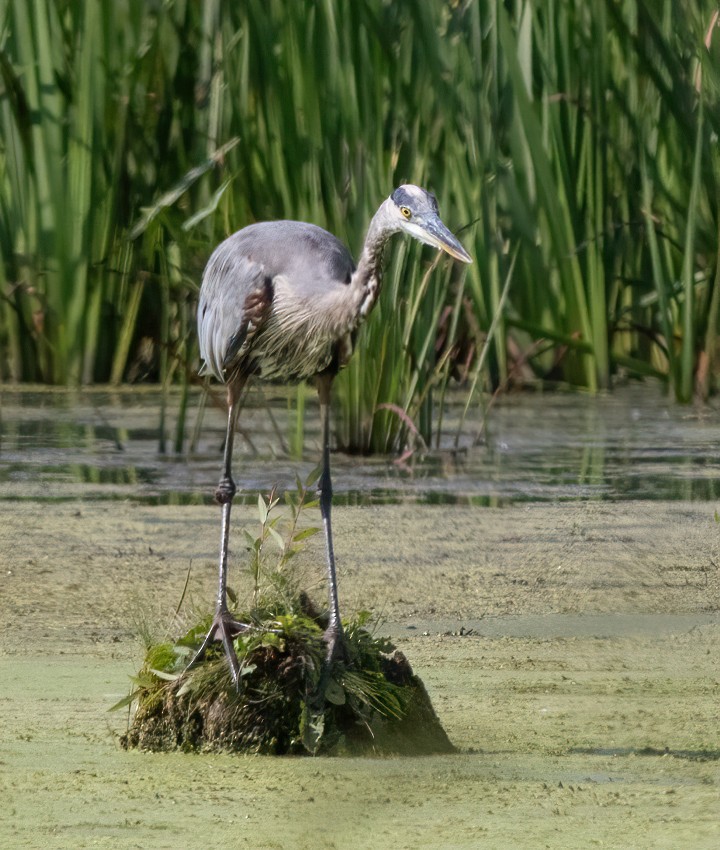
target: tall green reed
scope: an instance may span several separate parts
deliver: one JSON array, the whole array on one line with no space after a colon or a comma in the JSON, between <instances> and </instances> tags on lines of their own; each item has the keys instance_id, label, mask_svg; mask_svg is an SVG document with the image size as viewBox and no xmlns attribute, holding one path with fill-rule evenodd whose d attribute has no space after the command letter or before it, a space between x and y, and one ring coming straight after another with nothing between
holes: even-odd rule
<instances>
[{"instance_id":1,"label":"tall green reed","mask_svg":"<svg viewBox=\"0 0 720 850\"><path fill-rule=\"evenodd\" d=\"M432 268L427 248L393 244L381 302L361 334L359 354L337 383L339 443L354 450L398 448L414 428L429 441L446 388L468 371L464 358L486 352L474 385L490 389L529 375L596 389L609 386L618 373L661 375L682 401L715 387L718 309L718 44L711 7L697 0L679 7L668 0L607 0L599 4L486 0L397 4L373 0L270 0L146 3L141 0L9 0L0 14L0 247L0 377L66 383L123 379L139 373L139 351L153 350L146 372L166 382L190 375L177 361L195 361L192 309L202 265L219 239L252 220L287 216L326 225L358 252L369 219L380 201L401 181L419 182L437 193L444 217L476 259L464 274L444 261ZM516 256L511 288L506 292L511 256Z\"/></svg>"},{"instance_id":2,"label":"tall green reed","mask_svg":"<svg viewBox=\"0 0 720 850\"><path fill-rule=\"evenodd\" d=\"M127 233L143 205L151 203L158 187L173 184L201 158L205 137L184 128L186 115L203 109L194 103L195 77L187 74L182 61L184 37L195 29L190 14L195 5L173 4L157 10L138 0L69 2L65 0L9 0L0 18L0 58L4 95L0 101L0 125L2 129L0 195L0 243L2 247L0 338L8 347L0 368L4 378L74 383L123 378L134 346L144 333L157 340L162 319L158 292L162 274L153 240L132 240ZM183 264L192 258L184 249Z\"/></svg>"}]
</instances>

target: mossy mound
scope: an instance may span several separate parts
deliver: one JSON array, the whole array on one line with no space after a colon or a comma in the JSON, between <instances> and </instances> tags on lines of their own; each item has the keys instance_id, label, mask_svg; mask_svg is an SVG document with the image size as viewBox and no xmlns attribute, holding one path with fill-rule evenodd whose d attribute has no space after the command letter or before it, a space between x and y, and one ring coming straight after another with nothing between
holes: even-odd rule
<instances>
[{"instance_id":1,"label":"mossy mound","mask_svg":"<svg viewBox=\"0 0 720 850\"><path fill-rule=\"evenodd\" d=\"M134 692L123 703L136 705L128 731L120 740L124 747L160 751L216 751L267 754L392 754L421 755L453 752L453 748L434 711L422 681L415 676L405 656L385 640L376 638L365 628L369 618L363 615L345 626L345 658L324 669L323 619L306 612L264 617L253 630L235 638L235 648L241 667L241 688L236 691L220 643L212 647L203 660L189 671L185 670L209 624L200 624L177 642L150 646Z\"/></svg>"}]
</instances>

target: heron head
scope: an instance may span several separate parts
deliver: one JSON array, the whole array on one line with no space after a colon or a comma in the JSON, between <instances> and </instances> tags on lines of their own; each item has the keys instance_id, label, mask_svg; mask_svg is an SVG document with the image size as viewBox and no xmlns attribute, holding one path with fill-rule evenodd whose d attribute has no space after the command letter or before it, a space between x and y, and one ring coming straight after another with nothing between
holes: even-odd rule
<instances>
[{"instance_id":1,"label":"heron head","mask_svg":"<svg viewBox=\"0 0 720 850\"><path fill-rule=\"evenodd\" d=\"M422 188L411 184L406 184L397 188L389 198L390 214L398 230L407 233L422 242L433 246L444 251L456 259L466 263L473 263L471 257L456 238L440 219L436 197Z\"/></svg>"}]
</instances>

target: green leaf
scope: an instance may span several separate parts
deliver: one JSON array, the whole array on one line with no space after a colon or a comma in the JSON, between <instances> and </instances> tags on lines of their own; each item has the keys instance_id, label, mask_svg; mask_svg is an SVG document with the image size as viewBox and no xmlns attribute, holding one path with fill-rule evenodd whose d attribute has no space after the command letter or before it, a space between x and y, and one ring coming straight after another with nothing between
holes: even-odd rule
<instances>
[{"instance_id":1,"label":"green leaf","mask_svg":"<svg viewBox=\"0 0 720 850\"><path fill-rule=\"evenodd\" d=\"M324 713L313 713L308 706L304 705L300 723L302 743L306 750L313 755L318 751L324 731Z\"/></svg>"},{"instance_id":2,"label":"green leaf","mask_svg":"<svg viewBox=\"0 0 720 850\"><path fill-rule=\"evenodd\" d=\"M332 704L340 706L345 704L346 700L346 694L344 688L334 679L330 677L325 689L325 698Z\"/></svg>"},{"instance_id":3,"label":"green leaf","mask_svg":"<svg viewBox=\"0 0 720 850\"><path fill-rule=\"evenodd\" d=\"M231 182L231 178L227 178L214 193L209 203L204 208L200 209L184 222L181 226L184 231L189 231L197 224L204 219L214 213L217 208L219 202Z\"/></svg>"},{"instance_id":4,"label":"green leaf","mask_svg":"<svg viewBox=\"0 0 720 850\"><path fill-rule=\"evenodd\" d=\"M142 689L136 689L109 708L108 711L111 712L127 707L142 695Z\"/></svg>"},{"instance_id":5,"label":"green leaf","mask_svg":"<svg viewBox=\"0 0 720 850\"><path fill-rule=\"evenodd\" d=\"M260 521L263 526L266 524L268 515L268 509L263 497L260 493L258 496L258 510L260 518Z\"/></svg>"},{"instance_id":6,"label":"green leaf","mask_svg":"<svg viewBox=\"0 0 720 850\"><path fill-rule=\"evenodd\" d=\"M257 669L257 665L253 664L243 665L240 669L240 678L245 677L250 675Z\"/></svg>"},{"instance_id":7,"label":"green leaf","mask_svg":"<svg viewBox=\"0 0 720 850\"><path fill-rule=\"evenodd\" d=\"M268 530L271 536L277 545L281 552L285 550L285 542L280 534L274 527L270 526Z\"/></svg>"},{"instance_id":8,"label":"green leaf","mask_svg":"<svg viewBox=\"0 0 720 850\"><path fill-rule=\"evenodd\" d=\"M262 647L270 647L278 649L280 651L284 651L285 647L285 641L280 635L272 632L267 632L263 634L259 645Z\"/></svg>"},{"instance_id":9,"label":"green leaf","mask_svg":"<svg viewBox=\"0 0 720 850\"><path fill-rule=\"evenodd\" d=\"M318 533L321 529L318 527L309 527L300 531L293 536L293 542L297 542L301 541Z\"/></svg>"},{"instance_id":10,"label":"green leaf","mask_svg":"<svg viewBox=\"0 0 720 850\"><path fill-rule=\"evenodd\" d=\"M193 690L194 683L192 677L189 677L180 687L177 692L177 696L181 697Z\"/></svg>"},{"instance_id":11,"label":"green leaf","mask_svg":"<svg viewBox=\"0 0 720 850\"><path fill-rule=\"evenodd\" d=\"M174 186L159 197L150 207L144 208L142 217L136 222L131 231L129 239L133 240L145 232L151 222L166 208L176 203L182 195L190 189L196 181L217 164L223 157L228 152L240 142L240 137L234 137L227 142L199 165L189 170Z\"/></svg>"},{"instance_id":12,"label":"green leaf","mask_svg":"<svg viewBox=\"0 0 720 850\"><path fill-rule=\"evenodd\" d=\"M158 678L167 681L175 681L179 679L182 675L182 673L177 673L175 674L153 668L149 671Z\"/></svg>"}]
</instances>

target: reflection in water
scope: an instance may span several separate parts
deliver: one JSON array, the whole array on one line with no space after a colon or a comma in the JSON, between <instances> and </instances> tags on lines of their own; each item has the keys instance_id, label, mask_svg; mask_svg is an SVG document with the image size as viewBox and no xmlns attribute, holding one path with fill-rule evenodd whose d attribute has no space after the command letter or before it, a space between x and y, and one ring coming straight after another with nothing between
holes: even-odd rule
<instances>
[{"instance_id":1,"label":"reflection in water","mask_svg":"<svg viewBox=\"0 0 720 850\"><path fill-rule=\"evenodd\" d=\"M720 425L714 408L681 408L665 398L655 386L625 387L609 395L559 394L525 394L504 398L490 410L484 444L475 445L472 422L454 450L453 422L458 422L462 401L446 411L447 440L437 450L402 467L387 458L333 455L337 504L377 504L402 501L500 506L521 501L604 499L614 500L663 499L716 500L720 494ZM159 453L161 392L155 389L91 389L70 391L0 388L0 499L129 499L151 503L187 504L212 501L224 433L224 410L207 406L193 455L181 457ZM320 457L316 407L307 403L304 460L291 460L281 447L292 442L296 424L281 390L269 401L274 417L251 395L236 448L238 499L254 505L257 492L293 484L296 473L304 478ZM186 429L192 432L202 399L199 391L192 396ZM171 397L165 429L171 433L177 400Z\"/></svg>"}]
</instances>

